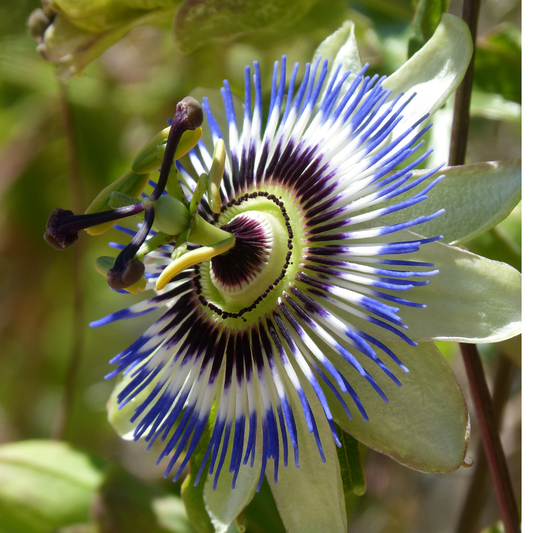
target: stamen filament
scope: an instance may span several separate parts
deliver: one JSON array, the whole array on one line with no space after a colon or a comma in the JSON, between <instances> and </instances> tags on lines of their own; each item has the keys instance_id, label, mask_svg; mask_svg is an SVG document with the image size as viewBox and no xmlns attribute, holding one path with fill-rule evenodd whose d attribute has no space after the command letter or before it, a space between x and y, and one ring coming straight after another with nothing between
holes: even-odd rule
<instances>
[{"instance_id":1,"label":"stamen filament","mask_svg":"<svg viewBox=\"0 0 533 533\"><path fill-rule=\"evenodd\" d=\"M235 245L236 239L232 236L211 246L205 246L191 251L181 256L166 267L159 277L156 282L156 290L162 290L173 278L186 269L194 265L204 261L209 260L216 256L224 253L230 250Z\"/></svg>"},{"instance_id":2,"label":"stamen filament","mask_svg":"<svg viewBox=\"0 0 533 533\"><path fill-rule=\"evenodd\" d=\"M212 165L209 174L207 191L208 193L209 205L213 213L220 213L222 203L220 191L221 182L224 174L225 160L225 147L223 139L217 139L214 150Z\"/></svg>"}]
</instances>

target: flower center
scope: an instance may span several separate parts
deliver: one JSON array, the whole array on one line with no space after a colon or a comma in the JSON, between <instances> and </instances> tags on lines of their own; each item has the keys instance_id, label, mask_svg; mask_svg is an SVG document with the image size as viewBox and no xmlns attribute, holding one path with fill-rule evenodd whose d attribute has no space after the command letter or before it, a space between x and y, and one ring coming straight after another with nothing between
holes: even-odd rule
<instances>
[{"instance_id":1,"label":"flower center","mask_svg":"<svg viewBox=\"0 0 533 533\"><path fill-rule=\"evenodd\" d=\"M224 318L240 318L256 308L265 300L277 297L272 291L283 279L291 262L292 252L292 231L289 217L281 200L272 195L258 196L254 198L247 198L228 207L219 217L220 228L233 234L236 240L235 244L231 250L201 264L198 269L197 287L202 303Z\"/></svg>"},{"instance_id":2,"label":"flower center","mask_svg":"<svg viewBox=\"0 0 533 533\"><path fill-rule=\"evenodd\" d=\"M211 280L217 289L227 294L238 295L249 289L251 284L257 284L258 279L268 266L273 240L273 233L272 226L267 216L258 211L249 211L235 217L221 228L232 233L236 239L234 247L225 254L214 257L211 261Z\"/></svg>"}]
</instances>

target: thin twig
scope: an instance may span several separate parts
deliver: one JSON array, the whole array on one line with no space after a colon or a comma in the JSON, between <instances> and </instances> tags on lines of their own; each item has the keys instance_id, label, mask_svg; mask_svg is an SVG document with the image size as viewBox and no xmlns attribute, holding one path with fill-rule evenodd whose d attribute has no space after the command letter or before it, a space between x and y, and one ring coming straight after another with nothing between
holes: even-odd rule
<instances>
[{"instance_id":1,"label":"thin twig","mask_svg":"<svg viewBox=\"0 0 533 533\"><path fill-rule=\"evenodd\" d=\"M83 308L83 289L81 269L83 254L83 241L81 240L71 249L72 257L72 279L73 297L72 320L72 343L61 401L57 412L52 436L56 439L66 439L68 427L72 411L76 386L82 351L84 331ZM66 144L68 169L68 180L71 198L71 203L76 213L82 212L83 198L71 108L65 84L59 84L59 96L62 120Z\"/></svg>"},{"instance_id":2,"label":"thin twig","mask_svg":"<svg viewBox=\"0 0 533 533\"><path fill-rule=\"evenodd\" d=\"M488 464L486 455L484 449L483 442L480 442L476 450L474 472L471 478L467 494L464 500L461 515L456 529L456 533L471 533L479 531L479 519L489 491L488 478ZM493 399L494 421L497 429L500 430L504 408L509 396L513 375L514 366L506 355L499 354L497 366L495 374L492 399Z\"/></svg>"},{"instance_id":3,"label":"thin twig","mask_svg":"<svg viewBox=\"0 0 533 533\"><path fill-rule=\"evenodd\" d=\"M518 533L520 529L518 513L511 484L510 477L494 417L491 400L477 348L474 344L460 344L460 346L479 423L481 436L496 494L501 517L505 528L506 533ZM454 106L454 114L449 159L449 165L461 165L465 163L468 138L469 122L469 113L474 74L475 48L480 5L480 0L464 0L463 7L463 18L470 28L474 45L474 52L463 82L457 91Z\"/></svg>"},{"instance_id":4,"label":"thin twig","mask_svg":"<svg viewBox=\"0 0 533 533\"><path fill-rule=\"evenodd\" d=\"M460 344L460 345L471 391L471 395L475 406L481 437L493 483L502 520L506 533L520 533L520 524L517 507L512 487L511 480L494 416L493 408L481 361L475 344Z\"/></svg>"},{"instance_id":5,"label":"thin twig","mask_svg":"<svg viewBox=\"0 0 533 533\"><path fill-rule=\"evenodd\" d=\"M462 17L468 25L472 36L473 44L473 53L472 58L461 85L457 89L455 98L449 158L448 164L451 166L465 165L470 118L470 113L469 113L474 76L474 65L475 61L477 29L480 5L481 0L464 0Z\"/></svg>"}]
</instances>

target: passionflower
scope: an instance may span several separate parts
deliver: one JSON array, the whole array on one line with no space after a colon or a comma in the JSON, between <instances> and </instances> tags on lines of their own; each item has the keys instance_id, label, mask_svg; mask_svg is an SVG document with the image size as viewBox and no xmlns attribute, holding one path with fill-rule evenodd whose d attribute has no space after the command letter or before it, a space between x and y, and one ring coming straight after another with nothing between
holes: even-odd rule
<instances>
[{"instance_id":1,"label":"passionflower","mask_svg":"<svg viewBox=\"0 0 533 533\"><path fill-rule=\"evenodd\" d=\"M122 376L110 402L110 421L123 436L161 448L157 462L165 461L167 474L175 480L194 462L189 483L200 486L209 516L218 531L225 531L267 477L287 529L302 531L345 531L346 519L336 448L341 446L338 427L364 443L424 472L446 472L458 468L464 459L469 430L465 400L451 371L431 340L440 339L474 342L501 340L518 334L518 274L511 268L442 243L441 229L449 230L437 197L442 178L440 169L414 170L429 157L422 138L430 127L427 120L457 86L470 60L471 48L468 32L460 19L445 15L432 41L390 79L367 76L368 65L361 67L351 24L346 25L320 45L313 63L306 65L298 85L299 66L295 64L287 84L286 58L275 64L269 110L264 115L259 64L245 70L245 93L241 110L226 81L221 91L227 125L217 121L211 100L204 98L202 106L189 97L180 102L170 126L145 146L128 173L99 195L84 216L57 209L50 217L46 239L59 249L74 243L81 228L98 234L118 219L145 213L138 231L116 226L134 239L114 258L100 258L97 264L112 288L132 292L155 287L156 295L92 323L93 327L159 310L161 314L140 338L110 361L115 367L108 377ZM159 182L148 182L148 173L160 167ZM204 114L210 134L198 139ZM429 56L432 61L430 69L421 68ZM415 71L411 86L406 74Z\"/></svg>"}]
</instances>

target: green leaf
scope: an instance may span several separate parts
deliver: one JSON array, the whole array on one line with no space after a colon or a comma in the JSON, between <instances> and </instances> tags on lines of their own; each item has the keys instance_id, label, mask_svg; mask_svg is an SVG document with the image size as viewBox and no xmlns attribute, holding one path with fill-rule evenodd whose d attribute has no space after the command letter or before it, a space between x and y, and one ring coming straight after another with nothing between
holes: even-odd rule
<instances>
[{"instance_id":1,"label":"green leaf","mask_svg":"<svg viewBox=\"0 0 533 533\"><path fill-rule=\"evenodd\" d=\"M101 533L125 532L132 533L196 533L187 518L183 502L177 497L156 486L140 480L130 475L120 465L116 465L107 472L104 482L99 491L94 513Z\"/></svg>"},{"instance_id":2,"label":"green leaf","mask_svg":"<svg viewBox=\"0 0 533 533\"><path fill-rule=\"evenodd\" d=\"M422 48L425 44L433 35L441 19L442 14L447 11L448 0L418 0L417 8L413 22L411 35L409 40L408 49L408 57L412 57L416 52Z\"/></svg>"},{"instance_id":3,"label":"green leaf","mask_svg":"<svg viewBox=\"0 0 533 533\"><path fill-rule=\"evenodd\" d=\"M416 93L415 97L402 113L404 117L401 123L408 127L428 113L431 115L443 105L451 94L461 82L470 62L473 47L470 33L467 25L461 18L448 14L443 14L441 21L432 38L398 70L383 82L383 87L392 90L391 99L402 93L409 94ZM403 130L397 127L397 131Z\"/></svg>"},{"instance_id":4,"label":"green leaf","mask_svg":"<svg viewBox=\"0 0 533 533\"><path fill-rule=\"evenodd\" d=\"M318 102L320 104L331 77L338 67L342 65L342 71L351 70L351 73L345 82L338 98L341 99L351 83L356 77L361 68L361 62L354 32L354 23L351 21L345 21L341 28L328 37L319 45L314 54L313 59L313 63L317 61L320 56L323 61L328 61L328 73L324 84L324 88Z\"/></svg>"},{"instance_id":5,"label":"green leaf","mask_svg":"<svg viewBox=\"0 0 533 533\"><path fill-rule=\"evenodd\" d=\"M372 363L360 361L385 393L389 401L385 403L368 382L361 376L357 370L330 350L327 352L338 369L355 389L368 415L369 421L365 422L351 399L344 397L352 414L351 421L341 405L325 387L326 395L335 420L342 428L360 442L382 453L413 469L429 473L442 473L452 471L460 467L465 456L469 433L469 424L465 401L453 372L433 343L421 343L416 348L403 342L387 342L388 346L409 370L406 374L385 355L385 362L402 384L399 388L395 383Z\"/></svg>"},{"instance_id":6,"label":"green leaf","mask_svg":"<svg viewBox=\"0 0 533 533\"><path fill-rule=\"evenodd\" d=\"M405 333L414 341L428 341L435 340L478 343L485 343L502 341L517 335L521 332L521 274L509 265L487 259L456 247L436 242L423 245L416 254L416 260L434 264L439 273L431 277L429 285L416 287L407 292L404 297L411 301L427 304L425 309L403 306L399 314L404 322L409 328ZM366 330L380 339L392 341L398 339L392 332L365 322ZM402 232L398 240L412 240L417 238L415 234L408 232ZM405 255L397 258L413 259Z\"/></svg>"},{"instance_id":7,"label":"green leaf","mask_svg":"<svg viewBox=\"0 0 533 533\"><path fill-rule=\"evenodd\" d=\"M179 5L181 0L52 0L51 5L46 6L47 10L57 10L70 20L76 27L92 32L104 32L143 16L152 11L160 9L171 8Z\"/></svg>"},{"instance_id":8,"label":"green leaf","mask_svg":"<svg viewBox=\"0 0 533 533\"><path fill-rule=\"evenodd\" d=\"M240 0L184 0L175 15L173 26L173 32L180 50L186 53L190 53L204 43L214 40L220 40L227 41L238 37L271 30L275 28L280 30L292 28L313 5L317 0L293 0L289 2L282 0L271 0L267 2L260 0L248 0L244 2Z\"/></svg>"},{"instance_id":9,"label":"green leaf","mask_svg":"<svg viewBox=\"0 0 533 533\"><path fill-rule=\"evenodd\" d=\"M268 481L279 512L287 531L297 533L345 533L347 526L347 522L342 480L334 442L328 422L314 392L305 386L305 378L301 375L301 382L304 386L307 398L314 414L326 461L322 462L314 437L308 430L299 398L292 387L287 388L295 419L298 439L299 461L299 469L294 464L294 459L290 456L287 468L280 463L278 482L274 484L273 463L269 460L266 470Z\"/></svg>"},{"instance_id":10,"label":"green leaf","mask_svg":"<svg viewBox=\"0 0 533 533\"><path fill-rule=\"evenodd\" d=\"M34 440L0 446L0 532L5 533L47 533L61 527L88 521L90 508L97 489L102 479L103 462L93 457L76 450L66 443L54 441L42 441Z\"/></svg>"},{"instance_id":11,"label":"green leaf","mask_svg":"<svg viewBox=\"0 0 533 533\"><path fill-rule=\"evenodd\" d=\"M453 167L446 167L433 175L436 177L442 175L446 176L428 195L426 200L407 208L379 218L379 226L403 222L444 209L444 213L432 220L415 227L416 232L428 237L443 235L443 242L454 244L464 243L494 227L507 217L521 199L521 160L507 160L505 161L480 163L472 165ZM388 202L378 206L395 204L412 197L427 188L428 180ZM419 178L429 170L415 170L412 180Z\"/></svg>"},{"instance_id":12,"label":"green leaf","mask_svg":"<svg viewBox=\"0 0 533 533\"><path fill-rule=\"evenodd\" d=\"M363 469L358 442L349 434L336 425L336 428L342 447L337 449L337 455L339 462L344 492L345 494L352 492L358 496L363 495L366 491L366 482Z\"/></svg>"},{"instance_id":13,"label":"green leaf","mask_svg":"<svg viewBox=\"0 0 533 533\"><path fill-rule=\"evenodd\" d=\"M133 28L141 25L154 23L158 21L168 19L169 14L173 13L175 7L170 10L165 9L150 11L141 11L138 17L128 18L123 23L102 31L94 31L82 28L74 24L68 17L61 13L54 15L53 21L47 28L40 40L37 50L46 59L58 64L58 68L55 73L58 79L66 81L76 74L80 74L86 66L98 57L106 50L121 39Z\"/></svg>"}]
</instances>

